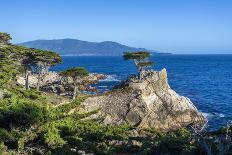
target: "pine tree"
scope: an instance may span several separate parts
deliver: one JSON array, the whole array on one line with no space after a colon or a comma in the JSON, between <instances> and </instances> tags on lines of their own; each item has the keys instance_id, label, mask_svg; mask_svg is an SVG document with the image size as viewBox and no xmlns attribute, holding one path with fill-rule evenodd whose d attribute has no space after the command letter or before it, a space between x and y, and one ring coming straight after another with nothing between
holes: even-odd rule
<instances>
[{"instance_id":1,"label":"pine tree","mask_svg":"<svg viewBox=\"0 0 232 155\"><path fill-rule=\"evenodd\" d=\"M66 70L60 73L64 76L69 77L71 77L73 80L74 88L73 93L73 97L71 98L75 99L78 94L78 92L80 88L80 86L82 86L87 85L85 84L89 82L86 79L85 81L85 76L86 78L89 74L87 70L85 68L81 67L73 67L75 68L71 68Z\"/></svg>"}]
</instances>

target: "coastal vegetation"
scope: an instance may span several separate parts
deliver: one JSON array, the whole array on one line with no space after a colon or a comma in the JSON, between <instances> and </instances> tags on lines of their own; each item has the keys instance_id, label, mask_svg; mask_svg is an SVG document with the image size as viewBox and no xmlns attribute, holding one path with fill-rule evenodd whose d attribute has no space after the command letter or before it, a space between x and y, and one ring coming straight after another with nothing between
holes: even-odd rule
<instances>
[{"instance_id":1,"label":"coastal vegetation","mask_svg":"<svg viewBox=\"0 0 232 155\"><path fill-rule=\"evenodd\" d=\"M73 81L74 86L73 95L72 99L75 99L78 94L78 92L80 89L80 87L84 87L83 86L88 84L88 81L84 79L89 75L89 74L87 70L85 68L81 67L77 67L75 68L71 68L61 72L62 75L67 77L71 77Z\"/></svg>"},{"instance_id":2,"label":"coastal vegetation","mask_svg":"<svg viewBox=\"0 0 232 155\"><path fill-rule=\"evenodd\" d=\"M10 35L6 33L0 32L0 44L9 44L11 39L12 39Z\"/></svg>"},{"instance_id":3,"label":"coastal vegetation","mask_svg":"<svg viewBox=\"0 0 232 155\"><path fill-rule=\"evenodd\" d=\"M78 91L90 83L84 78L89 74L87 70L81 67L74 67L60 73L66 77L70 77L74 80L75 86L72 99L69 103L57 105L48 102L51 96L56 97L57 94L49 95L40 89L40 83L51 66L61 63L62 59L59 55L53 52L9 44L11 37L5 33L0 33L0 128L0 154L84 154L88 153L101 154L114 154L118 153L133 154L204 154L208 153L217 154L221 153L226 154L230 154L232 150L231 142L232 132L232 127L230 124L226 127L218 131L210 132L203 130L197 130L197 128L181 128L171 131L164 132L151 128L139 129L139 137L133 134L137 128L128 124L118 125L104 125L99 123L97 119L88 119L88 117L96 113L98 110L85 113L80 112L80 104L84 102L89 96ZM124 56L126 60L133 59L138 67L139 72L153 63L146 59L150 57L148 52L132 54L127 52ZM35 74L38 78L37 89L31 87L28 82L30 74ZM22 75L25 77L25 86L18 85L16 81L17 77Z\"/></svg>"},{"instance_id":4,"label":"coastal vegetation","mask_svg":"<svg viewBox=\"0 0 232 155\"><path fill-rule=\"evenodd\" d=\"M25 80L26 78L25 84L25 88L28 89L29 89L29 76L32 72L37 74L38 76L37 89L38 91L40 87L40 83L44 75L49 72L49 67L53 66L57 64L61 63L62 60L60 56L54 52L36 49L33 48L27 49L23 47L20 48L23 48L18 50L25 50L26 52L22 55L21 59L23 67L24 67L25 75Z\"/></svg>"}]
</instances>

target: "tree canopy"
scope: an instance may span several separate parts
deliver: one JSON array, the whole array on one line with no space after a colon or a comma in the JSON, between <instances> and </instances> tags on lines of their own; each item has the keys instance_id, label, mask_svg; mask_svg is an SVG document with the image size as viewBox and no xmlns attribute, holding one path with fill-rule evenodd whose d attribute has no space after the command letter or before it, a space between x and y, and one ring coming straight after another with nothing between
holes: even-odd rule
<instances>
[{"instance_id":1,"label":"tree canopy","mask_svg":"<svg viewBox=\"0 0 232 155\"><path fill-rule=\"evenodd\" d=\"M68 76L73 78L78 77L84 77L89 75L88 71L84 68L82 67L75 67L71 68L61 72L62 75Z\"/></svg>"},{"instance_id":2,"label":"tree canopy","mask_svg":"<svg viewBox=\"0 0 232 155\"><path fill-rule=\"evenodd\" d=\"M124 52L124 55L123 56L125 60L140 60L150 57L150 53L145 51L141 51L139 52Z\"/></svg>"},{"instance_id":3,"label":"tree canopy","mask_svg":"<svg viewBox=\"0 0 232 155\"><path fill-rule=\"evenodd\" d=\"M71 68L61 72L61 75L68 77L71 77L73 80L74 88L73 93L73 97L71 98L75 99L79 90L80 90L80 87L88 84L88 80L87 82L84 77L88 76L89 75L88 71L85 68L81 67L75 67Z\"/></svg>"},{"instance_id":4,"label":"tree canopy","mask_svg":"<svg viewBox=\"0 0 232 155\"><path fill-rule=\"evenodd\" d=\"M44 63L44 64L49 66L53 66L62 62L62 58L57 53L49 51L36 49L34 48L30 48L30 58L34 60L36 63L40 63L38 62Z\"/></svg>"},{"instance_id":5,"label":"tree canopy","mask_svg":"<svg viewBox=\"0 0 232 155\"><path fill-rule=\"evenodd\" d=\"M0 45L1 43L5 44L9 44L11 39L12 39L10 35L7 33L0 32Z\"/></svg>"}]
</instances>

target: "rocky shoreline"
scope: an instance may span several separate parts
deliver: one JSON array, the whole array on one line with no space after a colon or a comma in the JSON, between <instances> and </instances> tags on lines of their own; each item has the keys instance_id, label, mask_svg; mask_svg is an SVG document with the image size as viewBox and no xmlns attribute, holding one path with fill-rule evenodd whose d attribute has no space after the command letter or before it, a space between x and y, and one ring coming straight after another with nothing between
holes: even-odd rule
<instances>
[{"instance_id":1,"label":"rocky shoreline","mask_svg":"<svg viewBox=\"0 0 232 155\"><path fill-rule=\"evenodd\" d=\"M62 76L62 75L58 73L53 71L49 71L48 73L44 75L42 82L40 83L41 91L47 92L50 93L54 93L63 96L68 96L70 95L69 91L73 89L72 85L73 81L73 79L71 78L66 78ZM106 75L95 73L90 73L87 78L87 80L88 82L93 84L99 82L99 80L105 79L106 77ZM33 74L29 76L29 84L31 88L36 88L36 87L38 80L38 76L37 74ZM25 77L21 76L18 76L16 81L17 85L24 86L25 86ZM95 87L89 86L85 88L88 91L93 91L97 90L94 88ZM72 87L67 87L68 83Z\"/></svg>"},{"instance_id":2,"label":"rocky shoreline","mask_svg":"<svg viewBox=\"0 0 232 155\"><path fill-rule=\"evenodd\" d=\"M100 95L88 97L80 106L80 111L84 113L98 110L98 113L90 116L91 119L95 118L100 118L99 122L106 125L112 124L119 125L123 124L128 123L133 126L140 128L153 128L166 131L188 126L189 125L200 124L204 122L204 116L197 109L191 101L187 98L183 96L178 95L174 90L172 90L168 84L167 77L167 73L165 69L161 71L148 71L144 72L145 75L143 81L136 81L136 78L132 78L127 81L117 89L108 92Z\"/></svg>"},{"instance_id":3,"label":"rocky shoreline","mask_svg":"<svg viewBox=\"0 0 232 155\"><path fill-rule=\"evenodd\" d=\"M159 71L143 71L144 77L141 82L136 78L131 77L126 81L122 82L119 87L102 94L94 95L90 95L80 106L80 113L86 113L94 111L98 111L97 113L90 116L89 119L98 119L100 123L107 125L120 125L128 123L133 126L139 128L155 128L155 129L167 131L190 125L200 124L204 122L204 116L199 112L190 99L179 95L169 87L166 69ZM52 93L63 96L68 96L69 94L68 90L71 89L65 87L66 80L69 80L69 84L72 79L65 79L59 74L55 72L49 72L43 79L41 86L41 90L45 92ZM87 79L96 84L99 80L106 78L104 74L90 73ZM31 88L35 88L37 83L37 76L32 74L29 78ZM17 84L23 86L25 82L24 77L17 77ZM86 90L94 90L95 88L90 86Z\"/></svg>"},{"instance_id":4,"label":"rocky shoreline","mask_svg":"<svg viewBox=\"0 0 232 155\"><path fill-rule=\"evenodd\" d=\"M148 52L128 52L124 53L124 60L133 60L138 74L129 78L113 89L101 94L85 94L85 91L95 91L90 85L106 77L104 75L89 73L84 67L76 67L70 68L59 73L48 71L50 67L62 62L62 58L54 52L23 47L9 44L10 35L5 33L0 33L6 46L0 49L0 145L0 154L116 154L221 154L230 153L232 148L231 141L232 122L228 122L226 127L214 132L207 131L207 122L202 115L188 98L179 95L168 85L167 71L164 69L160 71L149 70L153 62L148 60L150 55Z\"/></svg>"}]
</instances>

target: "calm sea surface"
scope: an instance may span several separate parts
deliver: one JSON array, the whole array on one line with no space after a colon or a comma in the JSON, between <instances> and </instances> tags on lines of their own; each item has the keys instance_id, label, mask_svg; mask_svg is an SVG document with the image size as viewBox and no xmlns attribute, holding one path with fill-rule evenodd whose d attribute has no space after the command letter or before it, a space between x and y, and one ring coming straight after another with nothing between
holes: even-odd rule
<instances>
[{"instance_id":1,"label":"calm sea surface","mask_svg":"<svg viewBox=\"0 0 232 155\"><path fill-rule=\"evenodd\" d=\"M232 120L232 55L160 55L151 57L155 62L154 69L159 70L166 67L168 74L168 78L171 88L181 95L183 95L191 99L196 106L209 120L209 129L216 129L226 124L228 120ZM122 57L86 57L68 56L63 58L63 63L51 69L57 71L58 71L75 66L82 66L87 68L91 72L102 73L108 75L108 78L100 82L97 87L102 91L106 91L119 83L120 81L125 79L128 75L136 73L136 69L132 62L128 61L124 61Z\"/></svg>"}]
</instances>

